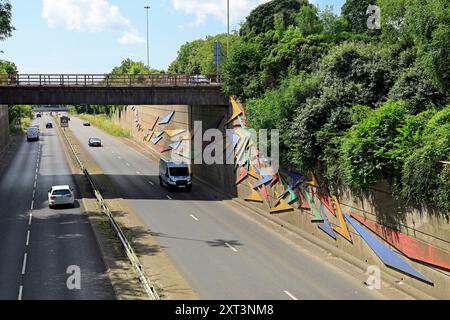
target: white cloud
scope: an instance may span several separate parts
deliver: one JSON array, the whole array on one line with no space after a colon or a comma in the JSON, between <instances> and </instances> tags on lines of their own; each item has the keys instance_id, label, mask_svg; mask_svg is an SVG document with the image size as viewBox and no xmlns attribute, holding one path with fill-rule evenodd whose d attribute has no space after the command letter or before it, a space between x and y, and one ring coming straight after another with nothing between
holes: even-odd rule
<instances>
[{"instance_id":1,"label":"white cloud","mask_svg":"<svg viewBox=\"0 0 450 320\"><path fill-rule=\"evenodd\" d=\"M95 32L100 32L110 30L115 30L130 26L132 22L122 16L118 7L110 4L105 0L43 0L43 4L42 17L46 19L50 28L64 27L68 30Z\"/></svg>"},{"instance_id":2,"label":"white cloud","mask_svg":"<svg viewBox=\"0 0 450 320\"><path fill-rule=\"evenodd\" d=\"M145 42L134 27L132 25L130 20L121 15L119 7L111 4L106 0L43 0L42 18L46 19L50 28L64 28L71 31L92 32L117 31L123 31L122 36L116 41L120 44L139 44Z\"/></svg>"},{"instance_id":3,"label":"white cloud","mask_svg":"<svg viewBox=\"0 0 450 320\"><path fill-rule=\"evenodd\" d=\"M208 16L213 16L221 20L226 24L227 18L227 9L226 0L172 0L172 5L175 10L181 11L187 14L191 14L196 16L195 26L196 24L198 26L204 24ZM230 0L230 20L233 22L240 21L248 15L250 11L260 4L270 0Z\"/></svg>"},{"instance_id":4,"label":"white cloud","mask_svg":"<svg viewBox=\"0 0 450 320\"><path fill-rule=\"evenodd\" d=\"M133 32L124 32L122 36L118 41L119 44L127 45L132 44L140 44L145 43L145 41L142 37L137 34Z\"/></svg>"}]
</instances>

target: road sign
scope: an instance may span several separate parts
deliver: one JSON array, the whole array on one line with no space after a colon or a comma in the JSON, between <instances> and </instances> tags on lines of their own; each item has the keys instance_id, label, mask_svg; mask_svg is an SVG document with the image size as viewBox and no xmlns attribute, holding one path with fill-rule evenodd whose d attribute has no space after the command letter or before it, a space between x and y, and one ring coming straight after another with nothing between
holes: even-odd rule
<instances>
[{"instance_id":1,"label":"road sign","mask_svg":"<svg viewBox=\"0 0 450 320\"><path fill-rule=\"evenodd\" d=\"M221 42L217 41L215 41L214 44L214 63L215 65L219 65L220 64L221 52Z\"/></svg>"},{"instance_id":2,"label":"road sign","mask_svg":"<svg viewBox=\"0 0 450 320\"><path fill-rule=\"evenodd\" d=\"M61 123L61 127L64 128L68 128L69 126L69 117L63 116L60 119Z\"/></svg>"}]
</instances>

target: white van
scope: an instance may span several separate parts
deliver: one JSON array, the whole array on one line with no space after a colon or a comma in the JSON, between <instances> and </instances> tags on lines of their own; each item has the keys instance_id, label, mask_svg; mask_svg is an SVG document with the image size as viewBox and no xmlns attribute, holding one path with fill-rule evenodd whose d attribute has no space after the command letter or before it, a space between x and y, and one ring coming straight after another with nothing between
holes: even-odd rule
<instances>
[{"instance_id":1,"label":"white van","mask_svg":"<svg viewBox=\"0 0 450 320\"><path fill-rule=\"evenodd\" d=\"M27 130L27 141L38 141L39 139L39 129L35 127L29 127Z\"/></svg>"},{"instance_id":2,"label":"white van","mask_svg":"<svg viewBox=\"0 0 450 320\"><path fill-rule=\"evenodd\" d=\"M160 186L167 187L170 191L176 189L186 189L189 193L192 189L192 174L190 173L189 166L183 162L179 163L176 163L164 158L160 158L159 174Z\"/></svg>"}]
</instances>

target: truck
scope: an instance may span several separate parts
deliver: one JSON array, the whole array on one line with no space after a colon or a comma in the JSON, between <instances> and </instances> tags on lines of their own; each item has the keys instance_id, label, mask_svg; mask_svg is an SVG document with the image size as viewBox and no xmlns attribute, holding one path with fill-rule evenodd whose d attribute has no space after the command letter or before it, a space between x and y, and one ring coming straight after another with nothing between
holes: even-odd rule
<instances>
[{"instance_id":1,"label":"truck","mask_svg":"<svg viewBox=\"0 0 450 320\"><path fill-rule=\"evenodd\" d=\"M186 191L191 192L192 188L192 174L187 164L183 162L174 162L170 160L165 158L161 158L159 168L159 181L161 187L167 187L169 191L177 190L181 189Z\"/></svg>"}]
</instances>

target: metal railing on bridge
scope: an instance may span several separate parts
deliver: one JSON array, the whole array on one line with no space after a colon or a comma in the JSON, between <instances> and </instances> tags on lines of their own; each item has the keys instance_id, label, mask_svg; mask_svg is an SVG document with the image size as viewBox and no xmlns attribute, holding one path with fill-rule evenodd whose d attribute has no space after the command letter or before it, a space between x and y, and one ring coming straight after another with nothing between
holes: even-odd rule
<instances>
[{"instance_id":1,"label":"metal railing on bridge","mask_svg":"<svg viewBox=\"0 0 450 320\"><path fill-rule=\"evenodd\" d=\"M128 74L124 75L106 74L11 74L9 75L0 75L0 86L36 86L43 87L47 86L60 87L154 87L161 86L165 87L170 86L216 86L220 85L220 79L215 75L211 76L193 75L165 74Z\"/></svg>"}]
</instances>

